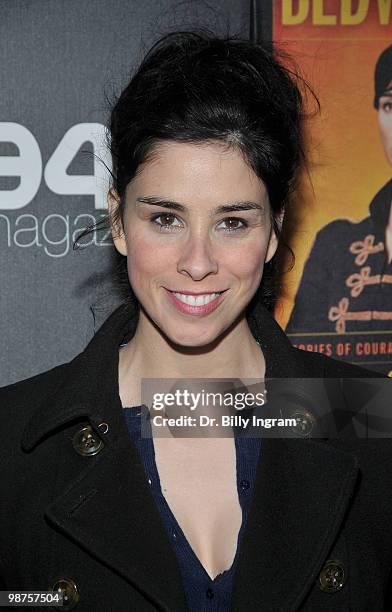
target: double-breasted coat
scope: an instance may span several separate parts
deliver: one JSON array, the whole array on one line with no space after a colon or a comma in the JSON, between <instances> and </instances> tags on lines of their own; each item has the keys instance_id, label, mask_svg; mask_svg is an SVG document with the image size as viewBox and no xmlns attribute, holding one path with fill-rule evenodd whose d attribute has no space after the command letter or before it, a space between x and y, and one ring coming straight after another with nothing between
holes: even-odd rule
<instances>
[{"instance_id":1,"label":"double-breasted coat","mask_svg":"<svg viewBox=\"0 0 392 612\"><path fill-rule=\"evenodd\" d=\"M140 458L127 428L118 391L118 346L134 334L137 319L121 306L108 318L82 353L68 363L0 390L0 590L35 591L61 588L67 599L67 608L82 612L186 612L186 602L176 557L153 499ZM392 445L390 440L336 439L263 439L248 523L242 541L233 587L231 610L235 612L343 611L366 612L392 609L391 571L392 565ZM377 376L357 367L294 348L268 311L260 305L249 321L253 335L260 341L270 375L285 377L352 377Z\"/></svg>"}]
</instances>

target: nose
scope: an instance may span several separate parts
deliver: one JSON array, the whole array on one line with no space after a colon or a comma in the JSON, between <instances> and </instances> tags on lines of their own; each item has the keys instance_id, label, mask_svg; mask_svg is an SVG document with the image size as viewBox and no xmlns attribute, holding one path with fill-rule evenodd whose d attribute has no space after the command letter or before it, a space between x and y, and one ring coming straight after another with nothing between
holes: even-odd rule
<instances>
[{"instance_id":1,"label":"nose","mask_svg":"<svg viewBox=\"0 0 392 612\"><path fill-rule=\"evenodd\" d=\"M198 235L189 235L187 242L182 245L181 253L177 265L178 272L189 275L195 280L201 280L210 273L216 274L218 270L218 262L213 252L213 248L210 239L198 233Z\"/></svg>"}]
</instances>

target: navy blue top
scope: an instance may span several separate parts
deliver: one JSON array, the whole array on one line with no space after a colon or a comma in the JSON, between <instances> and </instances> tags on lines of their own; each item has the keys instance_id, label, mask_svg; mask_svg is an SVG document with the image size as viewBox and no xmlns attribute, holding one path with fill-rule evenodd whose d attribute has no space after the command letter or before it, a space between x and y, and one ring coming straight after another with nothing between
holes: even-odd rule
<instances>
[{"instance_id":1,"label":"navy blue top","mask_svg":"<svg viewBox=\"0 0 392 612\"><path fill-rule=\"evenodd\" d=\"M231 567L217 576L212 580L194 552L170 508L161 490L159 475L156 464L153 440L150 434L147 438L144 427L146 423L151 433L148 408L143 405L132 407L124 408L124 414L130 434L139 452L154 499L160 512L178 561L183 580L183 585L190 612L228 612L230 608L230 601L234 575L238 560L241 539L246 527L260 449L261 438L243 437L236 434L236 428L233 429L236 449L237 487L242 513L242 522L238 536L236 553ZM141 427L143 417L143 438Z\"/></svg>"}]
</instances>

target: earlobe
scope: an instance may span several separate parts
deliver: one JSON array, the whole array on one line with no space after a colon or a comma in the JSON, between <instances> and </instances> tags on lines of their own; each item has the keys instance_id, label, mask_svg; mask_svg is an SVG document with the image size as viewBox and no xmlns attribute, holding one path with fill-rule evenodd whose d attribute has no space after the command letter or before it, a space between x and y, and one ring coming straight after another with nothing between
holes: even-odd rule
<instances>
[{"instance_id":1,"label":"earlobe","mask_svg":"<svg viewBox=\"0 0 392 612\"><path fill-rule=\"evenodd\" d=\"M269 262L275 254L278 246L279 239L275 231L272 226L271 231L270 238L268 247L265 260L265 263ZM283 211L276 220L277 224L279 228L279 234L282 227L284 216L284 211Z\"/></svg>"},{"instance_id":2,"label":"earlobe","mask_svg":"<svg viewBox=\"0 0 392 612\"><path fill-rule=\"evenodd\" d=\"M118 195L112 190L109 190L107 198L110 223L113 242L118 252L124 256L127 256L127 248L124 231L122 225L119 215L118 216L119 199Z\"/></svg>"},{"instance_id":3,"label":"earlobe","mask_svg":"<svg viewBox=\"0 0 392 612\"><path fill-rule=\"evenodd\" d=\"M272 259L276 252L278 245L278 239L274 230L271 230L271 234L267 251L265 261L265 263L267 263Z\"/></svg>"}]
</instances>

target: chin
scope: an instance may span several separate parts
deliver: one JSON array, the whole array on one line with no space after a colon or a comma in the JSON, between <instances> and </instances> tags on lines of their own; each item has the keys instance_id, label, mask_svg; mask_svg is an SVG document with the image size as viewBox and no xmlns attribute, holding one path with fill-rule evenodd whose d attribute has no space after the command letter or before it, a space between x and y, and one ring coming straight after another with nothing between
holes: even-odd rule
<instances>
[{"instance_id":1,"label":"chin","mask_svg":"<svg viewBox=\"0 0 392 612\"><path fill-rule=\"evenodd\" d=\"M187 335L179 334L178 329L172 333L169 331L165 333L166 337L171 343L184 348L200 348L205 347L213 343L221 335L218 333L212 333L201 336L195 328L194 333Z\"/></svg>"},{"instance_id":2,"label":"chin","mask_svg":"<svg viewBox=\"0 0 392 612\"><path fill-rule=\"evenodd\" d=\"M175 335L171 335L173 336L168 336L171 342L181 347L188 348L196 348L200 347L201 348L209 345L215 341L216 336L212 336L205 339L200 339L200 336L196 336L192 338L188 337L187 338L179 337Z\"/></svg>"}]
</instances>

